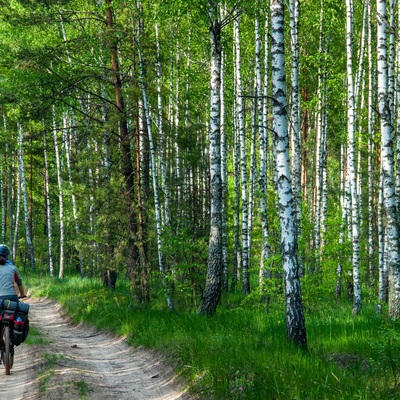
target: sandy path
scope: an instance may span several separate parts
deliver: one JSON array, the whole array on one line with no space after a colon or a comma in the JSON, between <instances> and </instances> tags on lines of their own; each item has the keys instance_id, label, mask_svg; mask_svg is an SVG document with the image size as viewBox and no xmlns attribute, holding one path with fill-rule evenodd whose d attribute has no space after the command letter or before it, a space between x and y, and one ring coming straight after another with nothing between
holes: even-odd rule
<instances>
[{"instance_id":1,"label":"sandy path","mask_svg":"<svg viewBox=\"0 0 400 400\"><path fill-rule=\"evenodd\" d=\"M155 400L186 400L191 397L181 392L173 378L173 370L158 357L149 351L134 349L126 345L122 339L83 325L73 325L61 315L59 307L47 299L38 300L30 299L30 320L32 325L42 332L50 344L30 346L23 344L16 348L14 366L9 377L5 375L4 369L0 369L0 400L63 399L69 400L82 399Z\"/></svg>"}]
</instances>

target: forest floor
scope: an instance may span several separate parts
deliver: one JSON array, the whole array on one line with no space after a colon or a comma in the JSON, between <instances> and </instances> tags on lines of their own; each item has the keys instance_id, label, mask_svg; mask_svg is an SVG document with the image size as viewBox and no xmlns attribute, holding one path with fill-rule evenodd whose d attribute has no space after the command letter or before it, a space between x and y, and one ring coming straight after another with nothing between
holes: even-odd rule
<instances>
[{"instance_id":1,"label":"forest floor","mask_svg":"<svg viewBox=\"0 0 400 400\"><path fill-rule=\"evenodd\" d=\"M44 335L44 344L36 344L28 345L24 343L15 348L14 365L9 376L5 376L5 370L0 366L0 399L5 400L61 399L70 400L78 399L83 400L106 400L115 398L121 400L187 400L191 396L179 390L179 385L175 380L172 367L159 356L151 351L129 347L123 339L82 324L76 325L72 324L57 304L48 299L27 299L30 306L30 324Z\"/></svg>"}]
</instances>

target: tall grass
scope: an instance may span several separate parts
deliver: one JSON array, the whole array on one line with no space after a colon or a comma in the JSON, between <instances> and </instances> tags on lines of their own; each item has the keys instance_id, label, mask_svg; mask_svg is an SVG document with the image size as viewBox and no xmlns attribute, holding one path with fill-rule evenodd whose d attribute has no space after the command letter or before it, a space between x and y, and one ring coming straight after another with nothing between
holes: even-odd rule
<instances>
[{"instance_id":1,"label":"tall grass","mask_svg":"<svg viewBox=\"0 0 400 400\"><path fill-rule=\"evenodd\" d=\"M383 316L377 316L372 305L365 305L361 316L352 316L350 304L326 303L305 314L306 318L309 352L305 353L286 340L284 317L280 308L273 309L267 316L262 308L252 307L221 307L214 317L206 317L186 312L170 312L166 307L157 309L139 307L132 302L129 287L120 282L114 292L104 288L99 281L71 277L62 281L29 277L28 285L34 296L48 296L60 302L75 322L82 321L127 337L132 345L153 349L163 354L174 363L177 372L190 387L194 394L200 399L359 399L389 399L400 398L400 324Z\"/></svg>"}]
</instances>

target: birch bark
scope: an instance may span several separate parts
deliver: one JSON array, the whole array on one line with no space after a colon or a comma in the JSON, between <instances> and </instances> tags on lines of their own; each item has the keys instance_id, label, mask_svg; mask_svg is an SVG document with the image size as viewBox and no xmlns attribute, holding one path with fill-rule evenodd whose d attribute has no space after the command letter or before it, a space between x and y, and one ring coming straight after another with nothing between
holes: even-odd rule
<instances>
[{"instance_id":1,"label":"birch bark","mask_svg":"<svg viewBox=\"0 0 400 400\"><path fill-rule=\"evenodd\" d=\"M396 122L397 129L396 152L396 192L397 202L396 204L397 210L400 210L400 40L398 37L397 46L397 61L395 75L397 77L396 82L396 91L397 95L396 99L397 124ZM398 1L398 20L397 25L400 30L400 4Z\"/></svg>"},{"instance_id":2,"label":"birch bark","mask_svg":"<svg viewBox=\"0 0 400 400\"><path fill-rule=\"evenodd\" d=\"M17 190L15 194L16 198L15 209L15 214L13 217L14 226L13 229L12 252L12 256L14 259L17 251L18 236L19 226L20 217L21 191L21 187L19 175L18 173L15 183L17 187ZM11 172L9 178L10 176L9 182L11 182ZM12 194L10 188L10 200Z\"/></svg>"},{"instance_id":3,"label":"birch bark","mask_svg":"<svg viewBox=\"0 0 400 400\"><path fill-rule=\"evenodd\" d=\"M52 108L53 120L53 128L54 148L56 167L57 178L58 188L59 212L59 230L60 234L59 245L60 246L59 253L59 277L61 280L64 276L64 244L65 246L64 237L64 207L63 186L63 182L61 172L60 152L59 148L57 128L56 113L54 104Z\"/></svg>"},{"instance_id":4,"label":"birch bark","mask_svg":"<svg viewBox=\"0 0 400 400\"><path fill-rule=\"evenodd\" d=\"M300 72L298 34L299 24L300 0L290 0L289 5L290 16L291 58L292 63L291 72L291 85L290 130L290 134L292 145L292 157L291 162L293 182L294 207L296 222L296 228L298 231L298 235L300 234L301 204L301 162L302 148L300 130L300 109L299 78Z\"/></svg>"},{"instance_id":5,"label":"birch bark","mask_svg":"<svg viewBox=\"0 0 400 400\"><path fill-rule=\"evenodd\" d=\"M353 49L353 4L352 0L346 0L346 31L347 67L347 84L348 89L347 94L348 148L348 166L347 171L350 188L351 204L351 222L352 244L352 255L353 277L354 292L353 307L353 313L358 314L361 310L362 303L361 298L361 287L359 265L359 255L360 251L359 238L358 204L357 185L355 163L355 113L355 99L353 73L353 61L352 57Z\"/></svg>"},{"instance_id":6,"label":"birch bark","mask_svg":"<svg viewBox=\"0 0 400 400\"><path fill-rule=\"evenodd\" d=\"M220 100L221 86L221 23L218 18L218 1L210 0L208 4L208 9L211 24L210 29L211 59L211 72L210 85L211 90L210 129L210 193L211 197L209 250L206 283L200 307L200 314L211 315L216 312L216 308L220 298L222 273L222 200L221 167L220 130L220 123L221 105Z\"/></svg>"},{"instance_id":7,"label":"birch bark","mask_svg":"<svg viewBox=\"0 0 400 400\"><path fill-rule=\"evenodd\" d=\"M25 237L29 253L30 266L33 271L35 270L35 264L34 249L31 236L31 231L29 222L28 201L27 189L25 173L24 153L23 134L21 124L18 127L18 144L19 148L18 155L19 162L18 165L18 169L20 182L23 199L24 218L25 230Z\"/></svg>"},{"instance_id":8,"label":"birch bark","mask_svg":"<svg viewBox=\"0 0 400 400\"><path fill-rule=\"evenodd\" d=\"M386 251L387 255L389 279L389 312L390 316L398 318L400 314L399 249L399 242L397 222L394 183L394 169L393 128L391 124L392 119L391 115L390 102L388 94L388 69L387 38L387 4L386 0L377 0L376 6L377 14L377 46L378 110L380 119L381 139L381 151L384 207L386 218L386 224L387 246Z\"/></svg>"},{"instance_id":9,"label":"birch bark","mask_svg":"<svg viewBox=\"0 0 400 400\"><path fill-rule=\"evenodd\" d=\"M46 222L48 245L48 257L49 271L50 277L54 277L53 249L52 240L52 222L51 203L50 199L49 178L49 168L47 152L47 142L46 135L45 131L43 135L44 159L44 179L45 191L46 213Z\"/></svg>"},{"instance_id":10,"label":"birch bark","mask_svg":"<svg viewBox=\"0 0 400 400\"><path fill-rule=\"evenodd\" d=\"M375 114L373 110L376 98L375 93L375 70L373 67L372 32L371 9L371 3L367 2L368 36L368 70L369 74L368 85L368 161L368 266L369 284L372 288L375 279L374 256L375 253L374 246L374 194L373 163L373 157L375 149L374 139L375 127Z\"/></svg>"},{"instance_id":11,"label":"birch bark","mask_svg":"<svg viewBox=\"0 0 400 400\"><path fill-rule=\"evenodd\" d=\"M260 159L259 174L260 196L260 211L262 231L262 242L260 266L260 276L259 280L261 291L263 281L271 277L271 270L265 266L265 262L269 259L271 255L268 220L267 215L267 172L268 136L268 114L269 76L269 53L270 49L269 44L269 39L270 35L269 28L269 16L265 16L265 22L264 53L264 83L262 86L261 68L257 75L257 79L258 83L257 88L258 110L258 114L260 130ZM268 305L268 294L266 302Z\"/></svg>"},{"instance_id":12,"label":"birch bark","mask_svg":"<svg viewBox=\"0 0 400 400\"><path fill-rule=\"evenodd\" d=\"M284 13L283 0L271 0L272 49L272 90L273 112L273 129L276 160L276 185L278 193L278 206L281 229L281 252L283 268L285 289L286 321L286 337L302 348L307 348L306 329L301 297L300 282L298 274L297 243L293 204L294 200L291 184L288 129L287 122L284 44Z\"/></svg>"},{"instance_id":13,"label":"birch bark","mask_svg":"<svg viewBox=\"0 0 400 400\"><path fill-rule=\"evenodd\" d=\"M221 53L220 96L220 127L221 141L220 145L221 151L221 173L222 195L222 243L223 265L223 290L228 291L229 281L228 248L228 239L227 230L228 218L227 214L228 210L228 184L227 161L227 139L225 129L225 98L224 94L225 88L225 78L224 74L225 70L225 52L223 47L221 47ZM221 20L225 19L226 13L224 7L220 7Z\"/></svg>"},{"instance_id":14,"label":"birch bark","mask_svg":"<svg viewBox=\"0 0 400 400\"><path fill-rule=\"evenodd\" d=\"M235 58L236 84L236 109L240 147L241 194L242 212L241 227L242 251L241 259L242 265L242 291L244 295L250 293L249 266L248 226L249 217L248 210L247 187L247 164L244 115L243 92L241 70L241 54L240 31L240 17L238 16L234 21Z\"/></svg>"}]
</instances>

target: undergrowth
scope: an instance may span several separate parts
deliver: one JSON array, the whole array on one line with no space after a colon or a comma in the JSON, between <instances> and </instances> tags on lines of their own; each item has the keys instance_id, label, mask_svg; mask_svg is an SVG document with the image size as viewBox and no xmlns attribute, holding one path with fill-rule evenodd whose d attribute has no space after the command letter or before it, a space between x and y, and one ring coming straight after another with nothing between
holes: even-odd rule
<instances>
[{"instance_id":1,"label":"undergrowth","mask_svg":"<svg viewBox=\"0 0 400 400\"><path fill-rule=\"evenodd\" d=\"M361 315L355 317L351 312L351 303L322 300L306 313L306 322L309 352L301 351L285 339L285 327L284 316L280 306L272 306L268 315L256 301L246 304L225 299L214 317L205 317L183 311L170 312L166 307L140 307L133 302L128 284L118 283L115 291L104 288L100 281L72 277L61 280L46 278L41 279L30 276L27 284L34 296L47 296L59 301L75 322L81 321L126 337L132 345L150 348L161 353L175 364L177 372L190 387L192 392L200 399L297 399L369 399L391 399L400 397L400 324L382 315L376 315L374 305L365 304Z\"/></svg>"}]
</instances>

